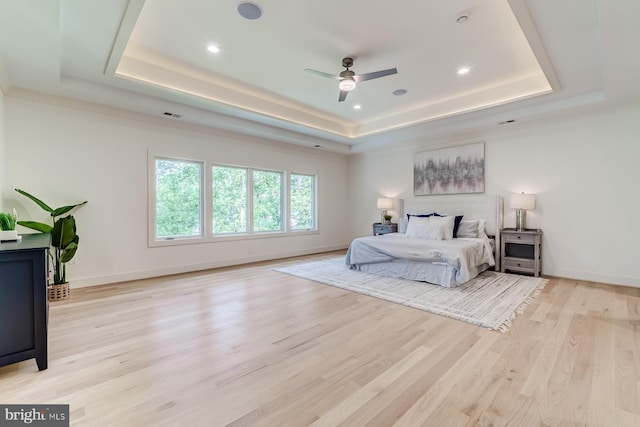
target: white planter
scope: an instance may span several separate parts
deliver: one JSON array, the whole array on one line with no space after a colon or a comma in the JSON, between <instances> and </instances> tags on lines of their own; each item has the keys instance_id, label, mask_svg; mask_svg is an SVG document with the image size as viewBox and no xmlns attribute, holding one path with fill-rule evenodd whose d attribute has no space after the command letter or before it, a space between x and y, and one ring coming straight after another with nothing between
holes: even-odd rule
<instances>
[{"instance_id":1,"label":"white planter","mask_svg":"<svg viewBox=\"0 0 640 427\"><path fill-rule=\"evenodd\" d=\"M16 230L0 230L0 241L15 241L18 239L18 235Z\"/></svg>"}]
</instances>

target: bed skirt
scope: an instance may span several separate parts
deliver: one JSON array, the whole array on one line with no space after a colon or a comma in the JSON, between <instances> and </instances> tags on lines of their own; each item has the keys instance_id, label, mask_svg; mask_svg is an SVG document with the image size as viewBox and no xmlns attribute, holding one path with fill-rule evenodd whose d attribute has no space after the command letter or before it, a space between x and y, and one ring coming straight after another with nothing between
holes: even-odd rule
<instances>
[{"instance_id":1,"label":"bed skirt","mask_svg":"<svg viewBox=\"0 0 640 427\"><path fill-rule=\"evenodd\" d=\"M422 262L404 259L397 259L389 262L361 264L351 265L350 268L368 273L392 277L426 282L450 288L462 285L456 282L457 269L445 263L440 263ZM472 279L489 268L489 264L484 264L479 266L468 268Z\"/></svg>"}]
</instances>

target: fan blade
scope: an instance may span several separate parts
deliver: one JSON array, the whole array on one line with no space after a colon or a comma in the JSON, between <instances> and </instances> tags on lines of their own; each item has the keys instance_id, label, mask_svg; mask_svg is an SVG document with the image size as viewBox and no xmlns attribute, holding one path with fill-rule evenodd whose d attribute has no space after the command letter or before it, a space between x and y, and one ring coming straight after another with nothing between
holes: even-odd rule
<instances>
[{"instance_id":1,"label":"fan blade","mask_svg":"<svg viewBox=\"0 0 640 427\"><path fill-rule=\"evenodd\" d=\"M304 69L304 71L320 76L338 80L341 80L341 77L336 75L334 75L327 73L311 69Z\"/></svg>"},{"instance_id":2,"label":"fan blade","mask_svg":"<svg viewBox=\"0 0 640 427\"><path fill-rule=\"evenodd\" d=\"M340 91L338 102L342 102L346 99L348 92L349 91Z\"/></svg>"},{"instance_id":3,"label":"fan blade","mask_svg":"<svg viewBox=\"0 0 640 427\"><path fill-rule=\"evenodd\" d=\"M370 80L383 77L390 75L396 74L398 69L394 68L384 70L356 75L354 77L358 83L363 81Z\"/></svg>"}]
</instances>

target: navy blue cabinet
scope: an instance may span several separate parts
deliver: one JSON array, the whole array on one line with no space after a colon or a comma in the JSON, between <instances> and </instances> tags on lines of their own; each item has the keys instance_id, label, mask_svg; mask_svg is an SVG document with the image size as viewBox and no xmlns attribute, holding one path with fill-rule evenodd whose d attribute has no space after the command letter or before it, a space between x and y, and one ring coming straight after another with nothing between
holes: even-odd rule
<instances>
[{"instance_id":1,"label":"navy blue cabinet","mask_svg":"<svg viewBox=\"0 0 640 427\"><path fill-rule=\"evenodd\" d=\"M47 289L48 279L48 253L50 241L50 234L23 235L22 240L17 242L4 242L0 244L0 366L34 358L40 371L47 368L47 333L48 311Z\"/></svg>"}]
</instances>

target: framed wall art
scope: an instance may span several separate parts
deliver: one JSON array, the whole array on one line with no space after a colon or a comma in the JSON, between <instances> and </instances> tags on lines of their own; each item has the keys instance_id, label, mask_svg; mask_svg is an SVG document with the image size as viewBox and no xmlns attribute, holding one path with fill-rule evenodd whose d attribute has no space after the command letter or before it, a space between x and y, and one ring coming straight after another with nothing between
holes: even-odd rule
<instances>
[{"instance_id":1,"label":"framed wall art","mask_svg":"<svg viewBox=\"0 0 640 427\"><path fill-rule=\"evenodd\" d=\"M485 173L484 142L416 153L414 163L414 195L432 195L474 193L483 193L485 189Z\"/></svg>"}]
</instances>

